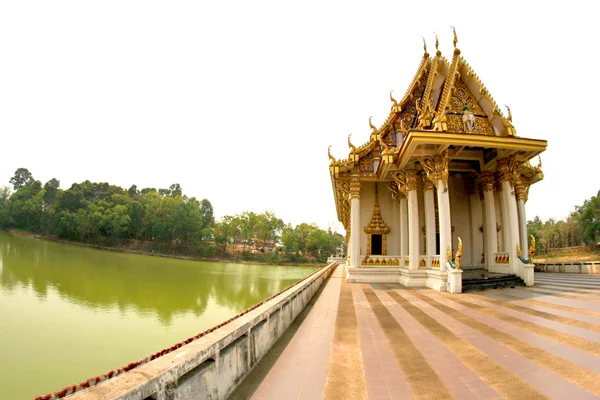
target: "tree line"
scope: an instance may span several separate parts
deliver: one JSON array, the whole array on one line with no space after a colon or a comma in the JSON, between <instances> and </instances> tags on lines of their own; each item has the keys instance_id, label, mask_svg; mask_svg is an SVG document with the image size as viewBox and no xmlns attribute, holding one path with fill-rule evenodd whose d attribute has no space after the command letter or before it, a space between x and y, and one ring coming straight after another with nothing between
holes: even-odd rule
<instances>
[{"instance_id":1,"label":"tree line","mask_svg":"<svg viewBox=\"0 0 600 400\"><path fill-rule=\"evenodd\" d=\"M289 252L291 262L306 262L304 255L309 254L321 261L334 252L344 243L342 237L330 230L324 231L314 224L301 223L293 229L290 224L286 224L272 212L255 213L247 211L215 220L213 206L209 200L185 196L179 183L173 184L167 189L145 188L139 190L135 184L128 189L102 182L97 184L89 181L73 184L69 189L61 190L59 180L53 178L43 185L25 168L19 168L10 180L13 190L8 186L0 187L0 227L11 228L68 240L107 245L136 246L141 250L156 251L194 256L257 258L250 249L260 249L259 253L266 251L273 262L282 261Z\"/></svg>"},{"instance_id":2,"label":"tree line","mask_svg":"<svg viewBox=\"0 0 600 400\"><path fill-rule=\"evenodd\" d=\"M588 245L590 249L595 250L598 242L600 242L600 190L596 196L584 201L583 205L577 206L574 209L565 220L557 220L553 218L543 221L537 216L532 220L528 221L527 225L529 234L535 236L537 245L536 248L536 254L543 254L548 252L553 249Z\"/></svg>"}]
</instances>

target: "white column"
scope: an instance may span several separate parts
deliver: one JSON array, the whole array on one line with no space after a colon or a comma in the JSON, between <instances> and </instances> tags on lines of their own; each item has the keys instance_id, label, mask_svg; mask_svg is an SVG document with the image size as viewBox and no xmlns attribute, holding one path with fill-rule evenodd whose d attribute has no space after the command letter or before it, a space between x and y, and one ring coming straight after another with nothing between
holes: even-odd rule
<instances>
[{"instance_id":1,"label":"white column","mask_svg":"<svg viewBox=\"0 0 600 400\"><path fill-rule=\"evenodd\" d=\"M447 183L442 179L438 179L437 184L438 205L439 219L440 243L440 265L442 270L445 269L446 263L448 260L448 248L450 248L450 252L452 252L451 221L449 194Z\"/></svg>"},{"instance_id":2,"label":"white column","mask_svg":"<svg viewBox=\"0 0 600 400\"><path fill-rule=\"evenodd\" d=\"M478 191L473 183L469 183L467 186L467 191L469 195L469 206L471 230L471 249L472 265L475 266L479 265L481 260L481 253L483 249L483 235L479 228L483 225L482 207L481 200Z\"/></svg>"},{"instance_id":3,"label":"white column","mask_svg":"<svg viewBox=\"0 0 600 400\"><path fill-rule=\"evenodd\" d=\"M526 214L525 209L525 205L526 189L524 184L519 183L515 185L516 196L517 198L517 203L519 222L520 245L522 253L524 258L528 258L527 254L528 250L528 235Z\"/></svg>"},{"instance_id":4,"label":"white column","mask_svg":"<svg viewBox=\"0 0 600 400\"><path fill-rule=\"evenodd\" d=\"M400 228L401 236L400 255L403 257L408 255L408 209L407 198L403 194L400 198ZM400 266L404 266L403 264Z\"/></svg>"},{"instance_id":5,"label":"white column","mask_svg":"<svg viewBox=\"0 0 600 400\"><path fill-rule=\"evenodd\" d=\"M510 230L508 229L509 225L509 203L507 200L507 192L509 196L512 191L512 187L509 185L508 193L503 182L500 182L500 189L499 193L501 201L502 219L502 251L507 252L511 252L511 243L512 243Z\"/></svg>"},{"instance_id":6,"label":"white column","mask_svg":"<svg viewBox=\"0 0 600 400\"><path fill-rule=\"evenodd\" d=\"M359 260L360 256L360 181L357 175L353 175L350 186L351 198L351 226L350 249L350 267L355 268L360 266Z\"/></svg>"},{"instance_id":7,"label":"white column","mask_svg":"<svg viewBox=\"0 0 600 400\"><path fill-rule=\"evenodd\" d=\"M497 241L498 239L497 248L497 252L502 252L506 251L506 245L507 241L506 236L507 231L505 230L506 226L505 216L506 212L503 198L502 193L502 185L500 182L496 182L494 192L495 203L496 209L496 218L498 223L501 228L498 234Z\"/></svg>"},{"instance_id":8,"label":"white column","mask_svg":"<svg viewBox=\"0 0 600 400\"><path fill-rule=\"evenodd\" d=\"M416 170L408 170L406 173L406 178L408 190L408 243L409 269L419 269L419 230L418 207L418 199L417 195L418 181L417 183L418 176Z\"/></svg>"},{"instance_id":9,"label":"white column","mask_svg":"<svg viewBox=\"0 0 600 400\"><path fill-rule=\"evenodd\" d=\"M484 196L485 212L484 226L485 244L485 255L486 269L490 270L491 267L494 263L494 255L497 251L497 242L496 219L494 199L493 188L494 190L494 176L489 172L482 173L480 178L481 182L481 188Z\"/></svg>"},{"instance_id":10,"label":"white column","mask_svg":"<svg viewBox=\"0 0 600 400\"><path fill-rule=\"evenodd\" d=\"M428 261L428 267L431 267L431 257L435 255L436 247L436 230L434 196L433 189L434 191L434 184L423 174L423 186L425 219L426 237L426 249L425 249Z\"/></svg>"},{"instance_id":11,"label":"white column","mask_svg":"<svg viewBox=\"0 0 600 400\"><path fill-rule=\"evenodd\" d=\"M512 187L511 182L507 180L502 181L503 189L503 199L506 211L506 215L505 222L507 226L502 229L506 229L506 234L507 242L506 251L508 251L510 259L510 268L512 273L519 274L516 268L517 264L517 256L516 247L519 242L519 232L516 199Z\"/></svg>"}]
</instances>

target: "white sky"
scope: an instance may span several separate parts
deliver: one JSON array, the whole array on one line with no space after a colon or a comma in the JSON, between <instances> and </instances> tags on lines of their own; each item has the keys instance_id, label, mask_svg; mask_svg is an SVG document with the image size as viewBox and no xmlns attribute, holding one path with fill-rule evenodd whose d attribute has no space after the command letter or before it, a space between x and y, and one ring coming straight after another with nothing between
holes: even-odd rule
<instances>
[{"instance_id":1,"label":"white sky","mask_svg":"<svg viewBox=\"0 0 600 400\"><path fill-rule=\"evenodd\" d=\"M380 2L274 1L7 1L0 1L0 186L5 185L18 167L26 167L43 183L56 176L64 190L80 180L105 181L115 185L162 188L178 182L187 195L211 200L217 216L241 212L272 210L287 223L315 222L324 227L337 223L328 169L327 146L337 158L346 158L348 132L357 146L369 140L368 116L379 127L390 110L389 91L400 101L422 57L422 36L426 37L430 54L434 54L434 32L438 32L441 52L451 59L453 25L457 28L460 51L486 85L498 105L509 104L518 136L548 139L548 150L542 157L546 179L531 188L527 209L528 217L561 218L600 189L597 110L600 85L596 75L599 39L597 24L598 6L593 1L532 2L518 1L470 2L398 1Z\"/></svg>"}]
</instances>

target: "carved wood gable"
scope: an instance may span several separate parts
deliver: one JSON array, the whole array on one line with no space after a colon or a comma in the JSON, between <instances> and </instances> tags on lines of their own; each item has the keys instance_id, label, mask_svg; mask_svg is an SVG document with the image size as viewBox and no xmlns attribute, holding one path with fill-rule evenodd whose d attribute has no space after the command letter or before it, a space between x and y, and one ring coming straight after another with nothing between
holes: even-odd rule
<instances>
[{"instance_id":1,"label":"carved wood gable","mask_svg":"<svg viewBox=\"0 0 600 400\"><path fill-rule=\"evenodd\" d=\"M374 166L375 156L373 151L370 151L369 153L359 159L359 172L364 173L373 173L374 171Z\"/></svg>"},{"instance_id":2,"label":"carved wood gable","mask_svg":"<svg viewBox=\"0 0 600 400\"><path fill-rule=\"evenodd\" d=\"M402 121L402 125L405 130L411 129L416 127L417 115L417 109L416 104L417 100L421 100L423 96L427 82L428 73L425 73L420 79L417 83L415 87L412 92L408 102L402 110L400 114L400 121Z\"/></svg>"},{"instance_id":3,"label":"carved wood gable","mask_svg":"<svg viewBox=\"0 0 600 400\"><path fill-rule=\"evenodd\" d=\"M464 82L459 76L457 78L452 89L452 95L447 105L446 113L448 128L448 132L465 133L463 122L463 117L466 107L475 115L475 127L471 133L487 135L495 135L488 117L479 104Z\"/></svg>"}]
</instances>

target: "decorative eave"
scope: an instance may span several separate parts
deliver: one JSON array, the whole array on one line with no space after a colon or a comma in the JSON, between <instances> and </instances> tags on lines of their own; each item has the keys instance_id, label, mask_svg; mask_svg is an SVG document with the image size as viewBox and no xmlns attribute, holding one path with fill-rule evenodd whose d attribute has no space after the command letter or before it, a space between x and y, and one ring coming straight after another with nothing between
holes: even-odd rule
<instances>
[{"instance_id":1,"label":"decorative eave","mask_svg":"<svg viewBox=\"0 0 600 400\"><path fill-rule=\"evenodd\" d=\"M498 149L505 152L504 156L520 152L524 160L528 160L538 155L547 149L547 141L545 140L514 137L506 137L457 133L439 132L419 130L411 130L408 135L399 151L395 166L399 169L403 169L415 154L422 155L426 155L416 151L419 146L428 145L432 152L438 153L438 154L452 146L459 146Z\"/></svg>"}]
</instances>

